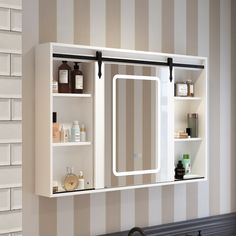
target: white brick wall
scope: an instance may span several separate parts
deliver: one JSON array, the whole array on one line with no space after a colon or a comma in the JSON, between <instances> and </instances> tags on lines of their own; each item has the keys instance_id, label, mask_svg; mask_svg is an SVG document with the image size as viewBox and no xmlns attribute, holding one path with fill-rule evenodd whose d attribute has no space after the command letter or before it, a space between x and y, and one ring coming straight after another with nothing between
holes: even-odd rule
<instances>
[{"instance_id":1,"label":"white brick wall","mask_svg":"<svg viewBox=\"0 0 236 236\"><path fill-rule=\"evenodd\" d=\"M6 8L0 8L0 29L3 30L10 30L10 9Z\"/></svg>"},{"instance_id":2,"label":"white brick wall","mask_svg":"<svg viewBox=\"0 0 236 236\"><path fill-rule=\"evenodd\" d=\"M11 161L9 160L11 159L10 156L10 144L0 144L0 166L6 165L10 165Z\"/></svg>"},{"instance_id":3,"label":"white brick wall","mask_svg":"<svg viewBox=\"0 0 236 236\"><path fill-rule=\"evenodd\" d=\"M6 233L17 232L21 230L21 226L22 222L21 221L22 215L21 211L5 211L0 213L0 233Z\"/></svg>"},{"instance_id":4,"label":"white brick wall","mask_svg":"<svg viewBox=\"0 0 236 236\"><path fill-rule=\"evenodd\" d=\"M22 32L22 0L0 0L0 236L22 236L22 191L21 187L22 183L22 170L21 166L22 162L22 151L21 138L22 100L21 101L22 94L21 90L22 62L21 50L22 44Z\"/></svg>"}]
</instances>

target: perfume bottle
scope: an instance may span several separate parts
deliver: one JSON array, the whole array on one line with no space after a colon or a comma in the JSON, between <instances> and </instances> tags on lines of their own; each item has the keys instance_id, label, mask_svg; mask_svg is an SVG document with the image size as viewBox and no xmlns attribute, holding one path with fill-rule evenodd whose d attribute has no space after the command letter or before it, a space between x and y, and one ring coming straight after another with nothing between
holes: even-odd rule
<instances>
[{"instance_id":1,"label":"perfume bottle","mask_svg":"<svg viewBox=\"0 0 236 236\"><path fill-rule=\"evenodd\" d=\"M73 173L73 167L67 167L67 173L64 179L64 189L67 191L72 191L76 189L77 189L78 185L78 180L77 176Z\"/></svg>"}]
</instances>

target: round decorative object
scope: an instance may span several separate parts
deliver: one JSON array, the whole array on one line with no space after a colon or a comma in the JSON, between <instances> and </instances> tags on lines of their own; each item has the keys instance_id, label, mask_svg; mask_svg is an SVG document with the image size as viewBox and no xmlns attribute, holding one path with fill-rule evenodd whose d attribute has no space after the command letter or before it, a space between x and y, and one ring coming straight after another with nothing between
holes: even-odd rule
<instances>
[{"instance_id":1,"label":"round decorative object","mask_svg":"<svg viewBox=\"0 0 236 236\"><path fill-rule=\"evenodd\" d=\"M72 174L68 174L65 178L64 183L64 187L66 191L71 191L75 190L78 186L78 179L76 175Z\"/></svg>"}]
</instances>

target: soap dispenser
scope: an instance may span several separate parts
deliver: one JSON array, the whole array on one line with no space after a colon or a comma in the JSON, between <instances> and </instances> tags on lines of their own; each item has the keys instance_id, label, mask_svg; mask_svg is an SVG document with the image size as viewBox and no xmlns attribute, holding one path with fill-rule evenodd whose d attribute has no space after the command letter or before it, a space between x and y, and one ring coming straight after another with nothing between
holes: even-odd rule
<instances>
[{"instance_id":1,"label":"soap dispenser","mask_svg":"<svg viewBox=\"0 0 236 236\"><path fill-rule=\"evenodd\" d=\"M72 93L83 93L84 87L84 82L83 75L82 71L79 70L79 67L78 62L74 62L75 66L74 64L74 69L71 74L72 76L72 81L71 79L72 86L71 84L72 89Z\"/></svg>"},{"instance_id":2,"label":"soap dispenser","mask_svg":"<svg viewBox=\"0 0 236 236\"><path fill-rule=\"evenodd\" d=\"M58 89L59 93L71 93L71 68L67 63L67 61L62 61L62 64L59 66L58 71Z\"/></svg>"}]
</instances>

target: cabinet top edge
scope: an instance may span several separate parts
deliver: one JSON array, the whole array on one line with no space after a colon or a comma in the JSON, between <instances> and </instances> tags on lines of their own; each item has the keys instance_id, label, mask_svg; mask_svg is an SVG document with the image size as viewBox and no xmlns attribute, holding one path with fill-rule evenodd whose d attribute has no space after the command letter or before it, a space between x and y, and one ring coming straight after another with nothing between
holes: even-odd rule
<instances>
[{"instance_id":1,"label":"cabinet top edge","mask_svg":"<svg viewBox=\"0 0 236 236\"><path fill-rule=\"evenodd\" d=\"M138 59L142 59L157 60L166 61L166 58L171 57L172 57L175 63L178 63L186 61L192 63L201 64L206 64L207 62L207 57L189 55L168 53L149 51L144 51L127 49L119 48L115 48L101 47L84 45L74 44L70 44L51 42L40 44L36 47L47 46L50 48L52 53L72 53L72 51L75 55L80 53L82 54L91 55L95 55L96 51L102 51L103 55L103 56L110 57L122 57L129 58L134 57Z\"/></svg>"}]
</instances>

